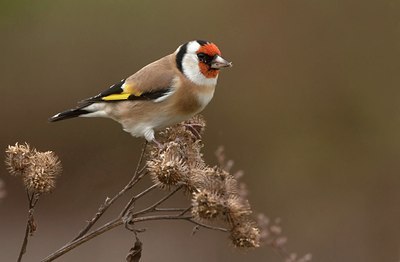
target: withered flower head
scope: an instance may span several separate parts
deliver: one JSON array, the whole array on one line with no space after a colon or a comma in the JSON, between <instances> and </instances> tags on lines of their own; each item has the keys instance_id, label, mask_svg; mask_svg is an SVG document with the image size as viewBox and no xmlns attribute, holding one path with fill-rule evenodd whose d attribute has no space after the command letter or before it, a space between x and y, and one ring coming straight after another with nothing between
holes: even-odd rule
<instances>
[{"instance_id":1,"label":"withered flower head","mask_svg":"<svg viewBox=\"0 0 400 262\"><path fill-rule=\"evenodd\" d=\"M241 198L237 195L231 195L228 197L227 204L227 213L226 215L228 220L233 222L234 223L237 221L243 220L245 217L251 215L252 212L249 204L247 200Z\"/></svg>"},{"instance_id":2,"label":"withered flower head","mask_svg":"<svg viewBox=\"0 0 400 262\"><path fill-rule=\"evenodd\" d=\"M213 192L215 192L221 195L228 196L234 194L236 194L237 190L237 180L231 175L227 172L217 167L212 168L207 166L204 166L200 169L193 170L191 179L193 180L193 184L199 189L207 189Z\"/></svg>"},{"instance_id":3,"label":"withered flower head","mask_svg":"<svg viewBox=\"0 0 400 262\"><path fill-rule=\"evenodd\" d=\"M187 167L181 155L179 144L175 142L170 142L166 145L166 149L155 158L150 159L147 163L147 167L150 174L154 182L159 184L162 187L168 188L177 184L183 182L185 175L187 172Z\"/></svg>"},{"instance_id":4,"label":"withered flower head","mask_svg":"<svg viewBox=\"0 0 400 262\"><path fill-rule=\"evenodd\" d=\"M159 141L165 146L162 150L156 145L150 145L149 156L150 159L147 163L147 167L154 181L162 186L168 188L179 183L185 184L186 191L192 193L195 188L192 182L191 178L193 171L205 166L201 149L203 145L201 141L201 133L204 131L205 123L201 116L196 116L190 120L189 120L165 129L160 134Z\"/></svg>"},{"instance_id":5,"label":"withered flower head","mask_svg":"<svg viewBox=\"0 0 400 262\"><path fill-rule=\"evenodd\" d=\"M206 125L206 122L204 118L201 114L198 114L196 115L190 119L184 122L185 125L190 125L194 128L195 128L197 132L201 135L204 133Z\"/></svg>"},{"instance_id":6,"label":"withered flower head","mask_svg":"<svg viewBox=\"0 0 400 262\"><path fill-rule=\"evenodd\" d=\"M260 246L260 231L253 221L249 220L244 220L241 222L236 224L233 228L231 232L230 238L234 246L240 248L255 248Z\"/></svg>"},{"instance_id":7,"label":"withered flower head","mask_svg":"<svg viewBox=\"0 0 400 262\"><path fill-rule=\"evenodd\" d=\"M184 155L184 159L187 163L188 167L194 165L199 161L203 161L202 159L201 148L203 147L203 143L201 141L201 135L205 127L205 123L201 116L195 116L190 120L183 122L167 128L159 133L159 140L162 144L166 145L170 142L175 142L179 144L180 149ZM154 144L150 144L150 158L155 158L164 151Z\"/></svg>"},{"instance_id":8,"label":"withered flower head","mask_svg":"<svg viewBox=\"0 0 400 262\"><path fill-rule=\"evenodd\" d=\"M8 147L5 152L6 152L6 158L5 162L8 170L10 174L15 175L23 175L26 170L26 169L30 163L30 157L36 153L36 149L31 149L29 145L27 143L23 144L19 144L17 143L13 146L8 146Z\"/></svg>"},{"instance_id":9,"label":"withered flower head","mask_svg":"<svg viewBox=\"0 0 400 262\"><path fill-rule=\"evenodd\" d=\"M212 219L217 217L221 215L225 212L224 200L219 195L212 192L204 189L205 190L199 190L199 192L193 193L192 206L192 214L195 218L200 219Z\"/></svg>"},{"instance_id":10,"label":"withered flower head","mask_svg":"<svg viewBox=\"0 0 400 262\"><path fill-rule=\"evenodd\" d=\"M201 136L205 129L206 124L204 118L200 115L196 115L190 119L165 129L164 131L160 133L162 139L172 141L178 139L183 140L186 142L201 140Z\"/></svg>"},{"instance_id":11,"label":"withered flower head","mask_svg":"<svg viewBox=\"0 0 400 262\"><path fill-rule=\"evenodd\" d=\"M39 193L47 193L52 191L55 187L55 183L56 177L60 175L62 170L61 164L57 156L51 151L45 152L38 152L30 157L30 163L23 177L23 181L27 189L32 192Z\"/></svg>"}]
</instances>

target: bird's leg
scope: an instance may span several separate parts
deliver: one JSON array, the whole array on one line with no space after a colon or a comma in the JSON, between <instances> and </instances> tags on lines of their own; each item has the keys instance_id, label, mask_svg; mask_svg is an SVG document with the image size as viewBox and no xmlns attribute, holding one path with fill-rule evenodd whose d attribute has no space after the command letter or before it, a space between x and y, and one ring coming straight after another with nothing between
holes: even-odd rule
<instances>
[{"instance_id":1,"label":"bird's leg","mask_svg":"<svg viewBox=\"0 0 400 262\"><path fill-rule=\"evenodd\" d=\"M164 150L165 149L165 145L164 145L155 139L155 133L153 129L150 128L148 129L144 132L144 136L147 141L150 142L154 142L156 144L160 151Z\"/></svg>"}]
</instances>

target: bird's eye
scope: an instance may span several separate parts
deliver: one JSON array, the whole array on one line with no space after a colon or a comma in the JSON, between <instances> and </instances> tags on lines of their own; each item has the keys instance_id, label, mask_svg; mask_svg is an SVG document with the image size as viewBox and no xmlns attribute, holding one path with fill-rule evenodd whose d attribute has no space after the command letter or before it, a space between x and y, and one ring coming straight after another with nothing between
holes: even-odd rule
<instances>
[{"instance_id":1,"label":"bird's eye","mask_svg":"<svg viewBox=\"0 0 400 262\"><path fill-rule=\"evenodd\" d=\"M199 58L200 62L202 62L206 64L210 64L213 58L213 57L210 56L204 53L198 53L197 56Z\"/></svg>"}]
</instances>

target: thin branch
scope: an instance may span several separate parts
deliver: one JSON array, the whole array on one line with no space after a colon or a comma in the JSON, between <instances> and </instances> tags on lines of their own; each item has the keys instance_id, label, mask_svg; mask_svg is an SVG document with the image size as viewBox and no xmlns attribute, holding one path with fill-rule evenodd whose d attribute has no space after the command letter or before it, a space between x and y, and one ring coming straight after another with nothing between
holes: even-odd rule
<instances>
[{"instance_id":1,"label":"thin branch","mask_svg":"<svg viewBox=\"0 0 400 262\"><path fill-rule=\"evenodd\" d=\"M174 195L177 192L184 187L181 185L177 187L167 195L152 205L142 210L132 214L135 217L139 216L138 215L147 213L155 210L156 206L157 207L164 202Z\"/></svg>"},{"instance_id":2,"label":"thin branch","mask_svg":"<svg viewBox=\"0 0 400 262\"><path fill-rule=\"evenodd\" d=\"M156 183L151 186L138 194L132 197L125 207L124 208L122 212L120 213L120 217L124 216L127 212L128 210L132 205L132 204L140 198L142 197L149 192L158 187L158 183Z\"/></svg>"},{"instance_id":3,"label":"thin branch","mask_svg":"<svg viewBox=\"0 0 400 262\"><path fill-rule=\"evenodd\" d=\"M22 260L22 256L26 253L26 249L28 241L29 229L30 225L29 227L29 222L27 222L26 227L25 234L22 246L21 245L21 249L17 260L19 262Z\"/></svg>"},{"instance_id":4,"label":"thin branch","mask_svg":"<svg viewBox=\"0 0 400 262\"><path fill-rule=\"evenodd\" d=\"M24 237L19 254L17 261L19 262L22 261L22 258L25 253L27 248L29 236L34 230L34 228L32 228L33 224L33 217L34 207L37 203L39 197L35 195L35 193L30 194L28 190L26 190L28 201L28 215L26 224L26 228Z\"/></svg>"},{"instance_id":5,"label":"thin branch","mask_svg":"<svg viewBox=\"0 0 400 262\"><path fill-rule=\"evenodd\" d=\"M137 177L139 173L138 172L143 160L145 153L147 147L148 141L145 139L139 159L138 163L136 167L136 169L131 181L133 181Z\"/></svg>"},{"instance_id":6,"label":"thin branch","mask_svg":"<svg viewBox=\"0 0 400 262\"><path fill-rule=\"evenodd\" d=\"M163 212L171 212L184 211L187 209L185 208L155 208L154 211Z\"/></svg>"},{"instance_id":7,"label":"thin branch","mask_svg":"<svg viewBox=\"0 0 400 262\"><path fill-rule=\"evenodd\" d=\"M122 218L118 218L113 220L92 232L81 237L68 243L64 246L58 250L42 260L42 262L45 262L52 261L64 254L84 243L95 237L104 233L118 226L123 224Z\"/></svg>"},{"instance_id":8,"label":"thin branch","mask_svg":"<svg viewBox=\"0 0 400 262\"><path fill-rule=\"evenodd\" d=\"M42 260L42 262L47 262L52 261L64 254L86 242L93 238L106 232L114 228L123 224L124 222L123 218L119 217L89 233L67 244L63 247L51 254L49 256ZM229 231L228 229L210 226L193 220L191 216L182 216L179 214L177 215L153 215L141 217L136 217L132 218L130 222L132 224L146 221L157 220L183 220L188 221L195 224L208 229L217 230L225 232ZM182 187L178 187L167 196L172 196L174 192L176 192Z\"/></svg>"},{"instance_id":9,"label":"thin branch","mask_svg":"<svg viewBox=\"0 0 400 262\"><path fill-rule=\"evenodd\" d=\"M17 261L20 262L22 260L22 256L26 253L26 249L27 247L29 234L30 230L31 210L29 210L28 214L28 218L27 220L25 233L23 241L19 254Z\"/></svg>"},{"instance_id":10,"label":"thin branch","mask_svg":"<svg viewBox=\"0 0 400 262\"><path fill-rule=\"evenodd\" d=\"M229 232L230 230L226 228L212 226L205 224L202 223L194 220L193 219L191 216L190 218L186 218L184 219L192 223L202 227L205 228L213 230L216 230L224 232Z\"/></svg>"},{"instance_id":11,"label":"thin branch","mask_svg":"<svg viewBox=\"0 0 400 262\"><path fill-rule=\"evenodd\" d=\"M107 210L115 201L121 197L124 193L135 185L143 176L145 175L141 173L145 170L144 166L140 171L139 168L140 166L144 157L145 152L147 145L147 140L143 145L142 151L134 174L133 175L131 179L121 191L119 192L112 198L111 199L107 197L103 204L100 206L97 212L88 222L88 223L78 234L71 242L72 242L85 235L93 226Z\"/></svg>"},{"instance_id":12,"label":"thin branch","mask_svg":"<svg viewBox=\"0 0 400 262\"><path fill-rule=\"evenodd\" d=\"M192 206L189 206L189 207L183 210L179 215L180 216L182 216L192 209Z\"/></svg>"},{"instance_id":13,"label":"thin branch","mask_svg":"<svg viewBox=\"0 0 400 262\"><path fill-rule=\"evenodd\" d=\"M123 224L124 223L122 218L117 218L100 227L92 232L81 237L67 244L47 257L42 260L42 262L47 262L52 261L66 253L86 242L93 238L106 232L114 228ZM191 217L182 217L174 215L156 215L154 216L149 216L133 218L131 222L135 223L153 220L183 220Z\"/></svg>"}]
</instances>

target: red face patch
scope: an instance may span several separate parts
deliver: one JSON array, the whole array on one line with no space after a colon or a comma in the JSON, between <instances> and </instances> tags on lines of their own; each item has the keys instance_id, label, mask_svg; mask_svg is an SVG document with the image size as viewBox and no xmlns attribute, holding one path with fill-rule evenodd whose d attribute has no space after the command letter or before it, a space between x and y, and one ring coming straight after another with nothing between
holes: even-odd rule
<instances>
[{"instance_id":1,"label":"red face patch","mask_svg":"<svg viewBox=\"0 0 400 262\"><path fill-rule=\"evenodd\" d=\"M217 55L221 56L221 52L220 51L216 45L212 43L208 43L200 47L197 53L204 53L210 56L214 56Z\"/></svg>"},{"instance_id":2,"label":"red face patch","mask_svg":"<svg viewBox=\"0 0 400 262\"><path fill-rule=\"evenodd\" d=\"M203 53L209 56L213 57L216 55L222 56L220 51L216 45L212 43L208 43L200 47L198 51L197 50L197 54L202 53ZM211 70L210 66L202 62L199 62L199 67L202 74L207 78L214 78L218 75L219 71L220 70L212 69Z\"/></svg>"}]
</instances>

